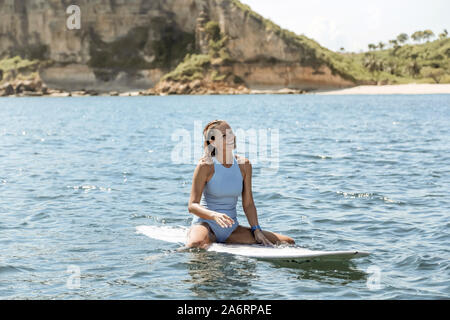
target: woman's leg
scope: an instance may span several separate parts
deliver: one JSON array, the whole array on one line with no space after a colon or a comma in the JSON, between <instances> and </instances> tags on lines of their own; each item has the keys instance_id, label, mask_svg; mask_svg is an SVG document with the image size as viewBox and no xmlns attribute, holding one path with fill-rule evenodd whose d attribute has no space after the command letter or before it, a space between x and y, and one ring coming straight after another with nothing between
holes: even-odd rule
<instances>
[{"instance_id":1,"label":"woman's leg","mask_svg":"<svg viewBox=\"0 0 450 320\"><path fill-rule=\"evenodd\" d=\"M238 226L234 232L230 236L226 241L226 243L247 244L256 244L256 240L255 240L250 228L248 227ZM289 244L295 244L295 241L290 237L275 233L269 231L263 230L263 234L265 235L268 240L274 244L288 243Z\"/></svg>"},{"instance_id":2,"label":"woman's leg","mask_svg":"<svg viewBox=\"0 0 450 320\"><path fill-rule=\"evenodd\" d=\"M188 233L188 239L187 237L186 247L191 248L193 247L205 249L212 243L216 241L215 237L207 223L200 224L196 224L191 227Z\"/></svg>"}]
</instances>

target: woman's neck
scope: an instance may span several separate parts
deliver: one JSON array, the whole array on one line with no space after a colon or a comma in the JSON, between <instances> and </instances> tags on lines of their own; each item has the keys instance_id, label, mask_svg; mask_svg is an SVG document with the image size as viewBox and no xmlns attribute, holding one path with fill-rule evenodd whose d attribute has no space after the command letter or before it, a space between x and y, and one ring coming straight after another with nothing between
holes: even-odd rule
<instances>
[{"instance_id":1,"label":"woman's neck","mask_svg":"<svg viewBox=\"0 0 450 320\"><path fill-rule=\"evenodd\" d=\"M232 165L233 163L233 159L234 155L233 155L232 151L226 153L226 158L224 152L217 152L217 148L216 150L216 156L215 154L216 159L224 165Z\"/></svg>"}]
</instances>

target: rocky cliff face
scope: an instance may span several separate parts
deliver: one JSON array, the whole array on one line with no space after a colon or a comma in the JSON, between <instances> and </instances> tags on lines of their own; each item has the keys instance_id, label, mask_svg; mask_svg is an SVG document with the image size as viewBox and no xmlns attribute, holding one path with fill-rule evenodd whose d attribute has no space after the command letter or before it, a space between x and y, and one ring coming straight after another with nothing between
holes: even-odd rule
<instances>
[{"instance_id":1,"label":"rocky cliff face","mask_svg":"<svg viewBox=\"0 0 450 320\"><path fill-rule=\"evenodd\" d=\"M177 66L187 53L200 53L207 50L207 43L199 22L213 20L218 22L222 33L228 36L227 48L232 61L227 68L244 80L245 84L251 88L326 88L350 86L354 81L339 73L316 56L313 49L308 46L294 41L234 0L82 0L76 1L54 0L0 0L0 56L20 55L43 60L51 60L51 64L40 71L41 77L47 85L67 90L93 89L100 90L141 90L154 86L162 76ZM71 4L77 4L81 10L81 29L69 30L66 25L67 18L66 9Z\"/></svg>"}]
</instances>

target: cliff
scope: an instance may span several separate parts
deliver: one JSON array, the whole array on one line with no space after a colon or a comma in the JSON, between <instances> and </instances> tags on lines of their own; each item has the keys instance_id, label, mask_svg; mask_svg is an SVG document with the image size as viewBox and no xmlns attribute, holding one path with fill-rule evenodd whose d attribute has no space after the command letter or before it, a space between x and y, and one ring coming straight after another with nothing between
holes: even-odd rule
<instances>
[{"instance_id":1,"label":"cliff","mask_svg":"<svg viewBox=\"0 0 450 320\"><path fill-rule=\"evenodd\" d=\"M323 89L353 86L357 81L355 74L349 71L353 68L351 60L324 48L309 38L286 31L258 15L236 0L82 0L69 2L60 0L0 0L0 57L11 57L18 55L31 60L46 61L38 70L40 77L47 86L70 91L85 89L108 91L144 90L155 86L162 78L182 63L188 54L209 54L211 43L205 25L210 21L217 22L222 36L226 38L218 55L227 55L215 67L216 72L231 75L251 89L277 89L281 88L308 89ZM81 9L81 29L69 30L66 26L68 4L77 4Z\"/></svg>"}]
</instances>

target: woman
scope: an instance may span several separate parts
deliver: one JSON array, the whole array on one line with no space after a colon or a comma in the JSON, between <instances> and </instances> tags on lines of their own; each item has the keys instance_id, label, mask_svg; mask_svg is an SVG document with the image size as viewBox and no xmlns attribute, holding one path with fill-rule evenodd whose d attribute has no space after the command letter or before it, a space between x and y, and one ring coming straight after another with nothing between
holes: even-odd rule
<instances>
[{"instance_id":1,"label":"woman","mask_svg":"<svg viewBox=\"0 0 450 320\"><path fill-rule=\"evenodd\" d=\"M229 243L252 244L258 243L268 245L283 243L294 244L294 240L289 237L261 229L258 222L257 212L253 200L251 187L252 167L248 159L233 154L232 150L236 148L236 139L228 123L223 120L216 120L207 124L203 131L205 142L204 141L205 154L200 160L194 172L191 193L188 208L189 212L195 215L188 233L186 247L196 247L205 249L213 242ZM240 194L242 194L242 206L251 228L239 225L237 218L236 207L237 201Z\"/></svg>"}]
</instances>

